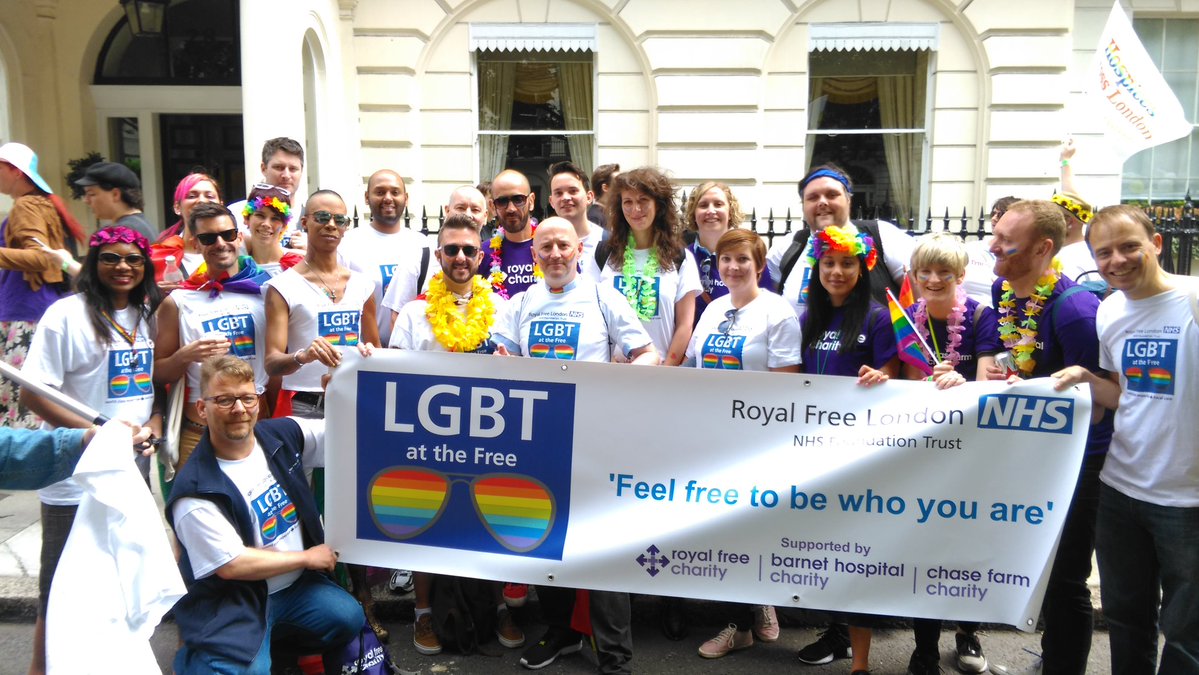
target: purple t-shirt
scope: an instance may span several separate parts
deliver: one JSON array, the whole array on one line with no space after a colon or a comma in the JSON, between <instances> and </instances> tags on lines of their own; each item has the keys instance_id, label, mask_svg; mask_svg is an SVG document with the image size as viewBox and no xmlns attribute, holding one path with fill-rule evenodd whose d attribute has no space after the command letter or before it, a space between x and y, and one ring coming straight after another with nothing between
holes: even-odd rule
<instances>
[{"instance_id":1,"label":"purple t-shirt","mask_svg":"<svg viewBox=\"0 0 1199 675\"><path fill-rule=\"evenodd\" d=\"M505 282L508 298L513 297L517 294L526 290L536 282L533 269L532 239L522 242L512 242L505 239L502 244L501 251L502 264L501 268L507 276ZM480 267L480 275L485 278L491 273L491 255L490 240L485 240L482 245L483 261Z\"/></svg>"},{"instance_id":2,"label":"purple t-shirt","mask_svg":"<svg viewBox=\"0 0 1199 675\"><path fill-rule=\"evenodd\" d=\"M960 360L954 369L968 381L974 381L977 376L977 359L986 356L992 356L1003 349L998 330L998 315L994 309L984 305L980 307L979 303L968 297L965 305L964 328L962 335L962 342L958 349ZM930 341L930 346L939 351L943 359L948 349L947 322L932 318L934 341Z\"/></svg>"},{"instance_id":3,"label":"purple t-shirt","mask_svg":"<svg viewBox=\"0 0 1199 675\"><path fill-rule=\"evenodd\" d=\"M718 256L713 252L707 250L697 240L686 247L696 260L699 270L702 292L696 295L696 309L693 323L697 325L702 314L711 301L728 294L728 290L721 278L718 271ZM764 269L758 284L760 288L773 292L775 291L775 285L768 270Z\"/></svg>"},{"instance_id":4,"label":"purple t-shirt","mask_svg":"<svg viewBox=\"0 0 1199 675\"><path fill-rule=\"evenodd\" d=\"M800 371L810 374L838 375L856 377L863 364L878 369L897 356L896 341L887 310L872 300L870 311L861 332L856 338L856 347L843 354L839 352L841 341L841 326L844 316L844 308L835 308L829 325L814 346L804 349ZM801 318L801 327L805 321Z\"/></svg>"},{"instance_id":5,"label":"purple t-shirt","mask_svg":"<svg viewBox=\"0 0 1199 675\"><path fill-rule=\"evenodd\" d=\"M0 270L0 322L14 322L18 321L35 323L39 321L49 306L69 293L67 284L44 283L38 291L34 291L24 277L24 273L19 270ZM0 226L0 244L6 241L5 237L9 220L6 218Z\"/></svg>"},{"instance_id":6,"label":"purple t-shirt","mask_svg":"<svg viewBox=\"0 0 1199 675\"><path fill-rule=\"evenodd\" d=\"M1067 366L1079 365L1093 372L1102 372L1099 363L1099 343L1095 320L1100 300L1086 289L1073 292L1060 303L1057 299L1069 288L1078 284L1063 276L1058 282L1043 309L1038 324L1036 347L1032 354L1035 364L1031 377L1048 377ZM1101 454L1106 452L1112 434L1114 414L1109 409L1100 421L1090 426L1086 454ZM992 286L993 306L998 307L1003 293L1002 287L1003 279L999 277ZM1028 298L1016 298L1017 326L1022 321Z\"/></svg>"}]
</instances>

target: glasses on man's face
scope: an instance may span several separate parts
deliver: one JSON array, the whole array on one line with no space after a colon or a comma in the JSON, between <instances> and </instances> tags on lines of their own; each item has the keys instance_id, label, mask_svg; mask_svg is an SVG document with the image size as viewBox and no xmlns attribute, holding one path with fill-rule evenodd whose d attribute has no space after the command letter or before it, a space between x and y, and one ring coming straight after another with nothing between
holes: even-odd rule
<instances>
[{"instance_id":1,"label":"glasses on man's face","mask_svg":"<svg viewBox=\"0 0 1199 675\"><path fill-rule=\"evenodd\" d=\"M525 206L526 202L531 195L517 194L508 196L494 197L493 201L497 209L506 209L510 203L516 207L521 208Z\"/></svg>"},{"instance_id":2,"label":"glasses on man's face","mask_svg":"<svg viewBox=\"0 0 1199 675\"><path fill-rule=\"evenodd\" d=\"M196 234L196 238L201 245L208 246L214 245L219 238L227 242L233 242L237 237L239 231L235 228L231 228L223 231L215 232L200 233Z\"/></svg>"},{"instance_id":3,"label":"glasses on man's face","mask_svg":"<svg viewBox=\"0 0 1199 675\"><path fill-rule=\"evenodd\" d=\"M291 193L290 191L284 188L278 186L262 183L257 184L253 185L252 189L264 190L271 189L276 190L286 196L290 197Z\"/></svg>"},{"instance_id":4,"label":"glasses on man's face","mask_svg":"<svg viewBox=\"0 0 1199 675\"><path fill-rule=\"evenodd\" d=\"M491 474L476 476L448 474L426 468L397 466L384 469L371 481L368 491L371 511L377 525L384 534L396 540L409 540L432 528L446 510L452 488L455 483L467 483L476 514L490 535L501 545L509 550L522 553L535 549L545 541L552 529L556 514L556 505L553 493L540 481L521 474Z\"/></svg>"},{"instance_id":5,"label":"glasses on man's face","mask_svg":"<svg viewBox=\"0 0 1199 675\"><path fill-rule=\"evenodd\" d=\"M350 223L350 217L343 214L334 214L328 211L323 210L319 210L312 213L310 217L316 222L321 225L326 225L332 220L339 229L345 229Z\"/></svg>"},{"instance_id":6,"label":"glasses on man's face","mask_svg":"<svg viewBox=\"0 0 1199 675\"><path fill-rule=\"evenodd\" d=\"M935 279L944 282L951 283L955 281L957 277L956 273L948 271L918 270L916 274L917 281L926 282Z\"/></svg>"},{"instance_id":7,"label":"glasses on man's face","mask_svg":"<svg viewBox=\"0 0 1199 675\"><path fill-rule=\"evenodd\" d=\"M232 410L239 401L246 410L251 410L257 407L259 403L259 396L250 394L239 396L226 395L211 397L205 397L204 400L210 402L218 408L222 410Z\"/></svg>"},{"instance_id":8,"label":"glasses on man's face","mask_svg":"<svg viewBox=\"0 0 1199 675\"><path fill-rule=\"evenodd\" d=\"M461 253L468 258L472 258L479 252L479 247L472 245L445 244L438 248L442 253L450 258L456 258Z\"/></svg>"},{"instance_id":9,"label":"glasses on man's face","mask_svg":"<svg viewBox=\"0 0 1199 675\"><path fill-rule=\"evenodd\" d=\"M728 336L735 323L736 317L739 310L737 309L731 309L725 312L725 320L718 325L718 331L724 336Z\"/></svg>"},{"instance_id":10,"label":"glasses on man's face","mask_svg":"<svg viewBox=\"0 0 1199 675\"><path fill-rule=\"evenodd\" d=\"M130 267L135 268L139 268L144 266L147 258L141 254L134 254L122 255L110 252L103 252L98 255L98 263L108 266L116 266L123 262Z\"/></svg>"}]
</instances>

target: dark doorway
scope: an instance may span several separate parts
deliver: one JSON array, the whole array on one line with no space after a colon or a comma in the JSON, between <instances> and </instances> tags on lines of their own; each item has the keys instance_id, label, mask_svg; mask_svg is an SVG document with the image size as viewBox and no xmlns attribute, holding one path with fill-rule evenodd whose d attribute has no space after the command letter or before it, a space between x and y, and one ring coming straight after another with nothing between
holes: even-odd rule
<instances>
[{"instance_id":1,"label":"dark doorway","mask_svg":"<svg viewBox=\"0 0 1199 675\"><path fill-rule=\"evenodd\" d=\"M174 190L179 181L188 174L197 171L212 175L220 184L222 199L227 203L243 198L245 175L242 115L222 115L190 114L172 115L162 114L160 118L160 142L162 150L161 167L165 200L162 224L164 229L179 220L173 209Z\"/></svg>"}]
</instances>

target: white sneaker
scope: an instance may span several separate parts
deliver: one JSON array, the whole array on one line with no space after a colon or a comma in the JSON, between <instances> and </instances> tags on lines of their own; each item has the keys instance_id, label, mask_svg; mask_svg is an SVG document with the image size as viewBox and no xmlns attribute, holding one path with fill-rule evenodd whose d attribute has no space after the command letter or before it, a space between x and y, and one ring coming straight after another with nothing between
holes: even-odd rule
<instances>
[{"instance_id":1,"label":"white sneaker","mask_svg":"<svg viewBox=\"0 0 1199 675\"><path fill-rule=\"evenodd\" d=\"M414 584L413 573L408 570L395 570L391 575L388 582L388 590L393 593L404 594L410 592L414 589Z\"/></svg>"}]
</instances>

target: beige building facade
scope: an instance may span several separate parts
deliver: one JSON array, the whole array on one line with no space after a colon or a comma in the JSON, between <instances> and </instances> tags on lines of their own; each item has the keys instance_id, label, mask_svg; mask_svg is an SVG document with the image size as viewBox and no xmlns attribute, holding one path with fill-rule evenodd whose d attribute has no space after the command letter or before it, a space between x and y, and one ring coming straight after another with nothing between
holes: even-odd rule
<instances>
[{"instance_id":1,"label":"beige building facade","mask_svg":"<svg viewBox=\"0 0 1199 675\"><path fill-rule=\"evenodd\" d=\"M856 204L899 213L978 213L1001 195L1049 196L1058 182L1058 143L1073 134L1080 148L1075 164L1083 193L1099 205L1131 198L1176 199L1199 185L1199 134L1124 165L1106 159L1098 129L1088 118L1080 83L1111 5L1107 0L504 0L170 0L165 37L132 37L118 0L0 0L0 138L24 141L40 153L45 176L57 190L65 190L66 162L92 151L137 165L144 180L148 213L169 217L169 193L190 164L216 171L231 202L258 178L258 151L264 139L284 135L299 139L308 151L308 188L331 187L357 199L366 176L378 168L395 168L408 179L412 206L437 209L454 186L486 180L498 167L519 166L541 187L547 161L570 158L589 170L600 163L667 168L683 190L709 178L729 182L747 210L799 211L796 183L811 163L830 159L846 166L860 186ZM1193 121L1199 94L1199 0L1124 0L1125 5ZM167 65L157 71L143 67L152 52L165 55Z\"/></svg>"}]
</instances>

